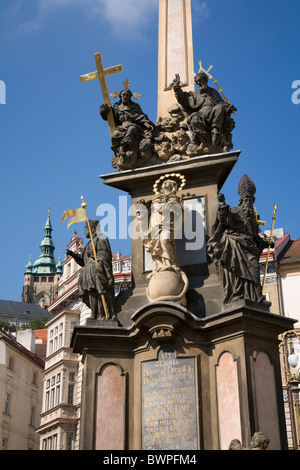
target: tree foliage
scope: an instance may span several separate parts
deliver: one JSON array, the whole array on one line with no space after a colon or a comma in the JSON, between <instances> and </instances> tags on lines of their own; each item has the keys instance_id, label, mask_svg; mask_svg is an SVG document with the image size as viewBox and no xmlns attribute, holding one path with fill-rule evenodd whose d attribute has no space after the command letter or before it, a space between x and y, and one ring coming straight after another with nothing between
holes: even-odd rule
<instances>
[{"instance_id":1,"label":"tree foliage","mask_svg":"<svg viewBox=\"0 0 300 470\"><path fill-rule=\"evenodd\" d=\"M21 328L23 330L29 329L36 330L41 329L45 329L46 327L45 325L48 320L48 318L47 317L43 317L41 318L32 318L28 324L23 324Z\"/></svg>"}]
</instances>

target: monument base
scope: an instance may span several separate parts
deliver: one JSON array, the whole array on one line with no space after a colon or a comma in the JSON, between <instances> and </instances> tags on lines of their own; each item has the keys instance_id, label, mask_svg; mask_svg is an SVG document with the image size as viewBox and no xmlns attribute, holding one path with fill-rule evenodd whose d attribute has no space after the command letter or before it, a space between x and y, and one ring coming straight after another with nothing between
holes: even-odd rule
<instances>
[{"instance_id":1,"label":"monument base","mask_svg":"<svg viewBox=\"0 0 300 470\"><path fill-rule=\"evenodd\" d=\"M270 439L269 449L286 450L287 445L278 344L280 334L293 328L294 320L269 313L242 300L233 307L202 319L198 318L182 305L170 302L155 302L146 304L132 315L130 326L105 326L106 322L75 327L71 343L74 352L81 354L84 367L82 390L81 431L81 449L134 450L227 450L232 439L238 439L246 447L250 447L251 437L258 430Z\"/></svg>"},{"instance_id":2,"label":"monument base","mask_svg":"<svg viewBox=\"0 0 300 470\"><path fill-rule=\"evenodd\" d=\"M112 326L116 327L120 325L119 320L118 322L117 318L113 319L102 319L100 320L88 318L86 320L86 325L91 326L97 326L95 327L102 326L100 327Z\"/></svg>"}]
</instances>

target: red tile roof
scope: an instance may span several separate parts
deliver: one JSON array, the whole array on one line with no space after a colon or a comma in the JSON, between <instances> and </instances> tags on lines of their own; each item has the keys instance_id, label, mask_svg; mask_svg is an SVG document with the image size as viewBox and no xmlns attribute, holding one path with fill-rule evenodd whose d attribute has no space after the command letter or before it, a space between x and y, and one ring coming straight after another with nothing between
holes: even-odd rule
<instances>
[{"instance_id":1,"label":"red tile roof","mask_svg":"<svg viewBox=\"0 0 300 470\"><path fill-rule=\"evenodd\" d=\"M278 258L279 265L296 263L300 262L300 238L296 239L298 240L290 240L286 247L280 254Z\"/></svg>"},{"instance_id":2,"label":"red tile roof","mask_svg":"<svg viewBox=\"0 0 300 470\"><path fill-rule=\"evenodd\" d=\"M42 339L43 343L47 343L47 331L49 330L45 329L37 329L39 330L34 330L35 332L35 338L38 339Z\"/></svg>"}]
</instances>

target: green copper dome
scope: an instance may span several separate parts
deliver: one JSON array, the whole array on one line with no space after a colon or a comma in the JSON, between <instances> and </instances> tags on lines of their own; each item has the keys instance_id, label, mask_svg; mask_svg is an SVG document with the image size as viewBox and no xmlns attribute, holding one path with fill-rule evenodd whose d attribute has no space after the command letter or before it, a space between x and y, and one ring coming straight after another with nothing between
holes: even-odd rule
<instances>
[{"instance_id":1,"label":"green copper dome","mask_svg":"<svg viewBox=\"0 0 300 470\"><path fill-rule=\"evenodd\" d=\"M26 273L32 273L33 266L31 262L31 255L30 253L29 260L29 261L27 265L26 266Z\"/></svg>"},{"instance_id":2,"label":"green copper dome","mask_svg":"<svg viewBox=\"0 0 300 470\"><path fill-rule=\"evenodd\" d=\"M54 251L55 247L52 238L52 227L50 219L50 211L48 211L48 215L46 223L44 229L44 237L41 243L40 248L40 255L38 259L34 263L32 269L32 273L38 275L56 275L56 267L57 263L54 257Z\"/></svg>"},{"instance_id":3,"label":"green copper dome","mask_svg":"<svg viewBox=\"0 0 300 470\"><path fill-rule=\"evenodd\" d=\"M57 274L62 274L63 272L63 267L61 263L61 255L59 255L59 260L57 264L56 265L56 270Z\"/></svg>"}]
</instances>

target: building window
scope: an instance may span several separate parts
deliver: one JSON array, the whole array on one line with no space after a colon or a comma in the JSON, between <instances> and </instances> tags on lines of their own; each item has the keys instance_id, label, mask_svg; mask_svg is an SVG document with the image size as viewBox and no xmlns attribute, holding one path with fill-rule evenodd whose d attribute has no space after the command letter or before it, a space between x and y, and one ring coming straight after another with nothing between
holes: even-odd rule
<instances>
[{"instance_id":1,"label":"building window","mask_svg":"<svg viewBox=\"0 0 300 470\"><path fill-rule=\"evenodd\" d=\"M53 277L49 277L48 280L48 281L52 283L53 281L54 283L54 278Z\"/></svg>"},{"instance_id":2,"label":"building window","mask_svg":"<svg viewBox=\"0 0 300 470\"><path fill-rule=\"evenodd\" d=\"M265 299L268 301L270 301L270 293L268 292L264 292Z\"/></svg>"},{"instance_id":3,"label":"building window","mask_svg":"<svg viewBox=\"0 0 300 470\"><path fill-rule=\"evenodd\" d=\"M73 447L74 437L73 433L67 433L66 450L73 450Z\"/></svg>"},{"instance_id":4,"label":"building window","mask_svg":"<svg viewBox=\"0 0 300 470\"><path fill-rule=\"evenodd\" d=\"M57 450L57 434L50 436L47 438L43 439L42 444L42 450Z\"/></svg>"},{"instance_id":5,"label":"building window","mask_svg":"<svg viewBox=\"0 0 300 470\"><path fill-rule=\"evenodd\" d=\"M35 417L36 411L35 407L32 406L31 408L30 423L31 426L35 426Z\"/></svg>"},{"instance_id":6,"label":"building window","mask_svg":"<svg viewBox=\"0 0 300 470\"><path fill-rule=\"evenodd\" d=\"M131 268L131 263L129 262L124 262L122 266L122 272L130 272Z\"/></svg>"},{"instance_id":7,"label":"building window","mask_svg":"<svg viewBox=\"0 0 300 470\"><path fill-rule=\"evenodd\" d=\"M75 401L75 379L76 375L75 372L70 372L69 375L68 394L68 404L69 404L73 405Z\"/></svg>"},{"instance_id":8,"label":"building window","mask_svg":"<svg viewBox=\"0 0 300 470\"><path fill-rule=\"evenodd\" d=\"M14 357L10 356L9 361L8 367L12 372L14 369Z\"/></svg>"},{"instance_id":9,"label":"building window","mask_svg":"<svg viewBox=\"0 0 300 470\"><path fill-rule=\"evenodd\" d=\"M52 376L50 380L49 378L46 382L46 386L45 405L45 411L47 411L56 406L60 403L60 394L61 390L60 383L60 373L55 376Z\"/></svg>"},{"instance_id":10,"label":"building window","mask_svg":"<svg viewBox=\"0 0 300 470\"><path fill-rule=\"evenodd\" d=\"M58 326L55 327L55 329L50 330L50 338L52 338L49 342L49 355L50 355L55 352L62 347L63 347L64 338L63 337L63 333L59 333L58 330L63 330L63 323L61 323L58 329Z\"/></svg>"},{"instance_id":11,"label":"building window","mask_svg":"<svg viewBox=\"0 0 300 470\"><path fill-rule=\"evenodd\" d=\"M8 415L10 414L11 399L11 395L7 393L6 396L5 402L4 413Z\"/></svg>"},{"instance_id":12,"label":"building window","mask_svg":"<svg viewBox=\"0 0 300 470\"><path fill-rule=\"evenodd\" d=\"M34 277L34 282L39 282L39 277Z\"/></svg>"},{"instance_id":13,"label":"building window","mask_svg":"<svg viewBox=\"0 0 300 470\"><path fill-rule=\"evenodd\" d=\"M34 371L33 376L32 383L33 385L37 385L37 373L35 372Z\"/></svg>"},{"instance_id":14,"label":"building window","mask_svg":"<svg viewBox=\"0 0 300 470\"><path fill-rule=\"evenodd\" d=\"M68 391L68 404L69 404L73 405L74 403L74 389L75 385L73 384L69 384Z\"/></svg>"},{"instance_id":15,"label":"building window","mask_svg":"<svg viewBox=\"0 0 300 470\"><path fill-rule=\"evenodd\" d=\"M8 446L7 448L8 442L7 438L3 438L2 441L2 445L1 450L7 450Z\"/></svg>"},{"instance_id":16,"label":"building window","mask_svg":"<svg viewBox=\"0 0 300 470\"><path fill-rule=\"evenodd\" d=\"M50 408L50 393L51 392L47 391L45 397L45 409L47 412Z\"/></svg>"},{"instance_id":17,"label":"building window","mask_svg":"<svg viewBox=\"0 0 300 470\"><path fill-rule=\"evenodd\" d=\"M76 377L75 372L70 372L69 375L69 380L71 381L75 381L75 375Z\"/></svg>"},{"instance_id":18,"label":"building window","mask_svg":"<svg viewBox=\"0 0 300 470\"><path fill-rule=\"evenodd\" d=\"M55 401L55 405L58 405L60 401L60 385L57 385L56 388L56 394Z\"/></svg>"},{"instance_id":19,"label":"building window","mask_svg":"<svg viewBox=\"0 0 300 470\"><path fill-rule=\"evenodd\" d=\"M122 271L121 270L121 266L119 262L115 262L114 264L113 262L113 271L114 273Z\"/></svg>"},{"instance_id":20,"label":"building window","mask_svg":"<svg viewBox=\"0 0 300 470\"><path fill-rule=\"evenodd\" d=\"M41 282L47 282L47 278L46 277L42 277L41 280Z\"/></svg>"}]
</instances>

